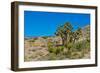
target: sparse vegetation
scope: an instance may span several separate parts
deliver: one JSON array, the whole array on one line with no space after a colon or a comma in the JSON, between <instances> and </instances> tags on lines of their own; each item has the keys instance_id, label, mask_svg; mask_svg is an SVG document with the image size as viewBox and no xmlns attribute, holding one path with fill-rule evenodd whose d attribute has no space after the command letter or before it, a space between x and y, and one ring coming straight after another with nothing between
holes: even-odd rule
<instances>
[{"instance_id":1,"label":"sparse vegetation","mask_svg":"<svg viewBox=\"0 0 100 73\"><path fill-rule=\"evenodd\" d=\"M45 36L41 38L47 39L49 37Z\"/></svg>"},{"instance_id":2,"label":"sparse vegetation","mask_svg":"<svg viewBox=\"0 0 100 73\"><path fill-rule=\"evenodd\" d=\"M26 40L27 42L32 44L32 46L30 46L29 48L25 48L25 61L40 60L57 60L70 59L74 59L89 58L90 56L90 28L89 26L85 28L84 29L79 27L77 30L73 31L73 26L68 22L66 23L65 24L58 27L55 33L55 37L39 37L40 38L42 38L42 41L41 44L39 41L41 41L38 37L34 38L28 41L29 40ZM30 47L32 47L32 50L33 51L29 51L29 49L31 49ZM62 39L59 39L60 38ZM46 44L43 44L44 43Z\"/></svg>"}]
</instances>

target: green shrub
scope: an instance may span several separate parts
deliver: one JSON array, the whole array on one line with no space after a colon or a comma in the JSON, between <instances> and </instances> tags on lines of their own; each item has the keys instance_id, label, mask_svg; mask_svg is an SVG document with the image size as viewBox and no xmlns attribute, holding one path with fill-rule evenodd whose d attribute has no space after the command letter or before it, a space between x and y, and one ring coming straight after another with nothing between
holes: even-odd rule
<instances>
[{"instance_id":1,"label":"green shrub","mask_svg":"<svg viewBox=\"0 0 100 73\"><path fill-rule=\"evenodd\" d=\"M84 56L82 52L71 52L70 56L68 57L71 59L78 59L83 57Z\"/></svg>"},{"instance_id":2,"label":"green shrub","mask_svg":"<svg viewBox=\"0 0 100 73\"><path fill-rule=\"evenodd\" d=\"M35 39L31 39L31 40L28 41L30 42L35 42Z\"/></svg>"},{"instance_id":3,"label":"green shrub","mask_svg":"<svg viewBox=\"0 0 100 73\"><path fill-rule=\"evenodd\" d=\"M57 50L55 50L57 49L53 47L49 47L48 50L50 53L56 53Z\"/></svg>"},{"instance_id":4,"label":"green shrub","mask_svg":"<svg viewBox=\"0 0 100 73\"><path fill-rule=\"evenodd\" d=\"M47 46L48 44L48 51L51 53L58 54L62 52L64 48L64 46L55 46L52 42L48 42Z\"/></svg>"},{"instance_id":5,"label":"green shrub","mask_svg":"<svg viewBox=\"0 0 100 73\"><path fill-rule=\"evenodd\" d=\"M80 43L77 43L76 45L76 49L79 51L83 50L82 49L82 45L84 44Z\"/></svg>"},{"instance_id":6,"label":"green shrub","mask_svg":"<svg viewBox=\"0 0 100 73\"><path fill-rule=\"evenodd\" d=\"M72 43L68 43L67 46L68 49L70 50L72 48L73 44Z\"/></svg>"},{"instance_id":7,"label":"green shrub","mask_svg":"<svg viewBox=\"0 0 100 73\"><path fill-rule=\"evenodd\" d=\"M86 42L87 41L89 44L90 42L90 38L87 38Z\"/></svg>"},{"instance_id":8,"label":"green shrub","mask_svg":"<svg viewBox=\"0 0 100 73\"><path fill-rule=\"evenodd\" d=\"M48 48L50 48L54 45L53 44L52 42L48 42L47 44Z\"/></svg>"},{"instance_id":9,"label":"green shrub","mask_svg":"<svg viewBox=\"0 0 100 73\"><path fill-rule=\"evenodd\" d=\"M57 58L55 54L54 53L50 53L48 57L48 60L56 60Z\"/></svg>"},{"instance_id":10,"label":"green shrub","mask_svg":"<svg viewBox=\"0 0 100 73\"><path fill-rule=\"evenodd\" d=\"M58 53L63 52L64 48L64 46L58 46L57 48L58 52L57 50Z\"/></svg>"},{"instance_id":11,"label":"green shrub","mask_svg":"<svg viewBox=\"0 0 100 73\"><path fill-rule=\"evenodd\" d=\"M55 50L53 46L53 43L49 42L47 43L48 49L48 51L51 53L55 52Z\"/></svg>"},{"instance_id":12,"label":"green shrub","mask_svg":"<svg viewBox=\"0 0 100 73\"><path fill-rule=\"evenodd\" d=\"M87 39L86 44L86 48L90 49L90 39Z\"/></svg>"},{"instance_id":13,"label":"green shrub","mask_svg":"<svg viewBox=\"0 0 100 73\"><path fill-rule=\"evenodd\" d=\"M74 51L78 50L76 51L82 51L80 50L84 49L85 44L84 46L83 41L79 42L78 42L74 44L73 45L72 47Z\"/></svg>"},{"instance_id":14,"label":"green shrub","mask_svg":"<svg viewBox=\"0 0 100 73\"><path fill-rule=\"evenodd\" d=\"M41 38L46 39L49 37L45 36Z\"/></svg>"}]
</instances>

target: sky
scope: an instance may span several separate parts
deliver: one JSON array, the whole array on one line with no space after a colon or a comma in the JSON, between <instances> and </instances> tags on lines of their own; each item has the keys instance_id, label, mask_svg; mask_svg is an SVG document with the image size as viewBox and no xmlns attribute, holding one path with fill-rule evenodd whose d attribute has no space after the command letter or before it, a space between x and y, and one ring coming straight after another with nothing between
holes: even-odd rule
<instances>
[{"instance_id":1,"label":"sky","mask_svg":"<svg viewBox=\"0 0 100 73\"><path fill-rule=\"evenodd\" d=\"M73 30L77 30L79 26L80 27L82 28L88 25L90 25L90 14L76 13L68 13L54 12L46 12L32 11L24 11L24 36L27 37L31 37L46 36L54 36L54 32L55 33L58 26L62 25L66 22L70 22L73 27Z\"/></svg>"}]
</instances>

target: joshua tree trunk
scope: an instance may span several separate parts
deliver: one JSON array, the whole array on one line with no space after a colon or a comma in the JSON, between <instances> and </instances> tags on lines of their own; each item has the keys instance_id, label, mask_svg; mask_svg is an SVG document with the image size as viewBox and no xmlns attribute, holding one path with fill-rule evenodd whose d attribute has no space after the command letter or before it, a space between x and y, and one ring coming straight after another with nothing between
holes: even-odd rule
<instances>
[{"instance_id":1,"label":"joshua tree trunk","mask_svg":"<svg viewBox=\"0 0 100 73\"><path fill-rule=\"evenodd\" d=\"M65 36L65 38L64 36L62 41L64 46L68 45L67 44L67 36Z\"/></svg>"},{"instance_id":2,"label":"joshua tree trunk","mask_svg":"<svg viewBox=\"0 0 100 73\"><path fill-rule=\"evenodd\" d=\"M62 38L62 45L64 45L64 38Z\"/></svg>"},{"instance_id":3,"label":"joshua tree trunk","mask_svg":"<svg viewBox=\"0 0 100 73\"><path fill-rule=\"evenodd\" d=\"M64 37L62 37L62 45L65 45L66 43L66 38Z\"/></svg>"}]
</instances>

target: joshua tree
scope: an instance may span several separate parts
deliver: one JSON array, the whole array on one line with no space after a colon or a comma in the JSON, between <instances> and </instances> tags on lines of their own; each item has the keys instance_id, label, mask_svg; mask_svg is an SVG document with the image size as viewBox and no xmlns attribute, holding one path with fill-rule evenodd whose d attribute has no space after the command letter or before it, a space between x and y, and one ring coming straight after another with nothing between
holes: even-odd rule
<instances>
[{"instance_id":1,"label":"joshua tree","mask_svg":"<svg viewBox=\"0 0 100 73\"><path fill-rule=\"evenodd\" d=\"M67 45L68 41L69 41L70 33L71 33L73 28L71 24L68 22L65 23L65 24L58 27L56 33L56 35L61 37L62 39L62 41L63 45Z\"/></svg>"},{"instance_id":2,"label":"joshua tree","mask_svg":"<svg viewBox=\"0 0 100 73\"><path fill-rule=\"evenodd\" d=\"M78 41L81 36L82 34L82 29L81 28L77 28L79 29L73 33L73 34L74 43L77 39Z\"/></svg>"}]
</instances>

